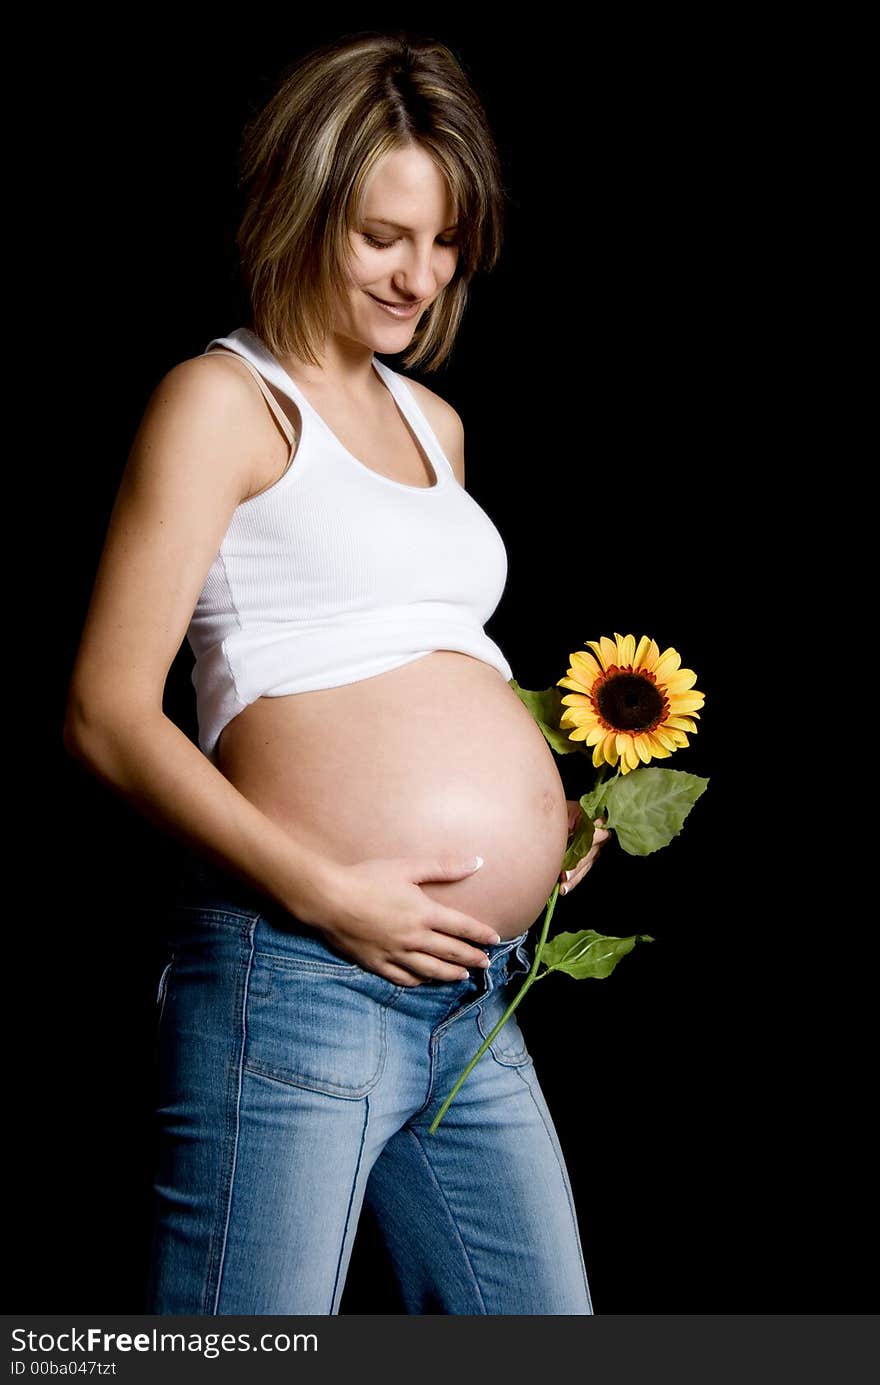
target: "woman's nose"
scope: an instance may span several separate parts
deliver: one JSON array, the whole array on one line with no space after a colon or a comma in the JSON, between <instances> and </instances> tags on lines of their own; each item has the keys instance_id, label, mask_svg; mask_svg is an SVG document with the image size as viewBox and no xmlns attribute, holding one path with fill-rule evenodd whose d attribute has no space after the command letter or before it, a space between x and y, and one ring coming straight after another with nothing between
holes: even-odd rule
<instances>
[{"instance_id":1,"label":"woman's nose","mask_svg":"<svg viewBox=\"0 0 880 1385\"><path fill-rule=\"evenodd\" d=\"M423 299L431 297L436 293L439 283L439 267L435 259L436 251L433 246L426 251L421 251L417 248L412 249L393 276L396 287L408 297L416 299Z\"/></svg>"}]
</instances>

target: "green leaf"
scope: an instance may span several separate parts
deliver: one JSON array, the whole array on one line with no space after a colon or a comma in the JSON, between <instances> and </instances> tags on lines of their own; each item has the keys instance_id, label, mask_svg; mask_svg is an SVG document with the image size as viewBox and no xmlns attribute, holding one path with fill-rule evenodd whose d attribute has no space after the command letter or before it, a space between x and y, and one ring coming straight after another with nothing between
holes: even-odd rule
<instances>
[{"instance_id":1,"label":"green leaf","mask_svg":"<svg viewBox=\"0 0 880 1385\"><path fill-rule=\"evenodd\" d=\"M650 935L634 935L622 938L602 935L590 928L576 933L568 932L556 934L546 942L540 959L549 970L561 970L577 979L604 978L612 972L619 961L632 950L637 941L655 941Z\"/></svg>"},{"instance_id":2,"label":"green leaf","mask_svg":"<svg viewBox=\"0 0 880 1385\"><path fill-rule=\"evenodd\" d=\"M604 806L609 790L615 781L613 777L600 783L589 793L582 796L579 801L584 812L594 821Z\"/></svg>"},{"instance_id":3,"label":"green leaf","mask_svg":"<svg viewBox=\"0 0 880 1385\"><path fill-rule=\"evenodd\" d=\"M708 786L709 780L685 772L651 767L641 767L611 780L606 799L607 827L614 830L621 847L630 854L644 856L666 846L681 830L684 821L694 804Z\"/></svg>"},{"instance_id":4,"label":"green leaf","mask_svg":"<svg viewBox=\"0 0 880 1385\"><path fill-rule=\"evenodd\" d=\"M560 729L559 724L560 718L565 709L562 703L563 690L557 687L551 687L541 691L532 691L521 688L514 678L508 680L510 685L530 712L545 736L552 749L561 754L579 750L583 751L583 743L571 740L565 731Z\"/></svg>"},{"instance_id":5,"label":"green leaf","mask_svg":"<svg viewBox=\"0 0 880 1385\"><path fill-rule=\"evenodd\" d=\"M582 814L576 826L573 838L567 849L562 863L561 870L572 870L583 857L587 855L592 845L595 830L592 818Z\"/></svg>"},{"instance_id":6,"label":"green leaf","mask_svg":"<svg viewBox=\"0 0 880 1385\"><path fill-rule=\"evenodd\" d=\"M579 801L582 812L572 840L568 846L560 870L572 870L588 853L591 848L595 832L594 821L599 816L605 798L614 780L610 779L595 787L593 791L582 796Z\"/></svg>"}]
</instances>

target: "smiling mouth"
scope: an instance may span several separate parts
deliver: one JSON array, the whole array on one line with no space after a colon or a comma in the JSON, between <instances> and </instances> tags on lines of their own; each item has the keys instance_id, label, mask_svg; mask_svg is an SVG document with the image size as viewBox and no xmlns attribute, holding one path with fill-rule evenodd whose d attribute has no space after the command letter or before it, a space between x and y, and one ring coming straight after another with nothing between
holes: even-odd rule
<instances>
[{"instance_id":1,"label":"smiling mouth","mask_svg":"<svg viewBox=\"0 0 880 1385\"><path fill-rule=\"evenodd\" d=\"M374 300L387 306L414 309L422 300L405 301L391 300L384 300L373 294L369 294Z\"/></svg>"}]
</instances>

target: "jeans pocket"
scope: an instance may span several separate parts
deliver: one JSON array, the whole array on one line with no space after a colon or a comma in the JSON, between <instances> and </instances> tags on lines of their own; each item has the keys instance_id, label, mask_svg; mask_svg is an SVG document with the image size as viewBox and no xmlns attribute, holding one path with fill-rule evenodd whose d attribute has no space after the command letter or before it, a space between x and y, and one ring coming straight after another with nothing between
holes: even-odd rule
<instances>
[{"instance_id":1,"label":"jeans pocket","mask_svg":"<svg viewBox=\"0 0 880 1385\"><path fill-rule=\"evenodd\" d=\"M155 1002L155 1023L157 1030L160 1025L164 1011L169 978L173 966L174 958L173 953L164 966L159 978Z\"/></svg>"},{"instance_id":2,"label":"jeans pocket","mask_svg":"<svg viewBox=\"0 0 880 1385\"><path fill-rule=\"evenodd\" d=\"M303 923L293 915L265 911L257 917L254 935L255 956L276 963L278 967L308 975L325 975L362 982L380 1001L391 1001L404 989L402 985L367 968L339 951L318 928Z\"/></svg>"},{"instance_id":3,"label":"jeans pocket","mask_svg":"<svg viewBox=\"0 0 880 1385\"><path fill-rule=\"evenodd\" d=\"M489 1050L496 1061L506 1066L519 1066L532 1061L515 1013L510 1015L489 1046ZM478 1006L477 1023L483 1039L487 1038L501 1018L521 988L521 981L515 984L509 979L495 986Z\"/></svg>"},{"instance_id":4,"label":"jeans pocket","mask_svg":"<svg viewBox=\"0 0 880 1385\"><path fill-rule=\"evenodd\" d=\"M338 1097L353 1099L365 1096L376 1086L384 1070L386 1055L386 1011L383 999L396 987L353 964L325 962L306 956L282 957L254 951L246 1000L245 1070L281 1082Z\"/></svg>"},{"instance_id":5,"label":"jeans pocket","mask_svg":"<svg viewBox=\"0 0 880 1385\"><path fill-rule=\"evenodd\" d=\"M277 963L287 969L300 971L306 975L323 974L342 978L359 973L369 975L358 963L338 952L320 931L290 916L290 925L286 928L264 912L258 918L254 935L255 956Z\"/></svg>"}]
</instances>

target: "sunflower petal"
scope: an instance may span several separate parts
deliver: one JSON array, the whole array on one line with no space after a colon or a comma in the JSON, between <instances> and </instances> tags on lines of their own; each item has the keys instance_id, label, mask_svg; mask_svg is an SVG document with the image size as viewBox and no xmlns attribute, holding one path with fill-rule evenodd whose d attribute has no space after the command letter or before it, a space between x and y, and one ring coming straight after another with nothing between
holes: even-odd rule
<instances>
[{"instance_id":1,"label":"sunflower petal","mask_svg":"<svg viewBox=\"0 0 880 1385\"><path fill-rule=\"evenodd\" d=\"M649 642L647 652L642 662L642 667L649 671L654 672L660 657L660 652L656 642L652 638Z\"/></svg>"},{"instance_id":2,"label":"sunflower petal","mask_svg":"<svg viewBox=\"0 0 880 1385\"><path fill-rule=\"evenodd\" d=\"M618 664L622 667L626 667L631 665L634 657L635 649L635 640L633 635L629 634L625 636L615 633L618 649Z\"/></svg>"},{"instance_id":3,"label":"sunflower petal","mask_svg":"<svg viewBox=\"0 0 880 1385\"><path fill-rule=\"evenodd\" d=\"M594 640L589 640L584 643L595 651L599 663L603 671L605 667L604 658L600 643Z\"/></svg>"},{"instance_id":4,"label":"sunflower petal","mask_svg":"<svg viewBox=\"0 0 880 1385\"><path fill-rule=\"evenodd\" d=\"M687 713L694 711L704 705L704 694L696 692L689 692L684 694L678 694L670 698L670 704L671 710L674 714Z\"/></svg>"},{"instance_id":5,"label":"sunflower petal","mask_svg":"<svg viewBox=\"0 0 880 1385\"><path fill-rule=\"evenodd\" d=\"M652 733L646 733L650 738L652 749L652 753L655 758L668 758L672 752L659 740L655 732Z\"/></svg>"},{"instance_id":6,"label":"sunflower petal","mask_svg":"<svg viewBox=\"0 0 880 1385\"><path fill-rule=\"evenodd\" d=\"M634 671L641 667L646 666L651 644L649 637L642 635L639 640L632 663L632 666Z\"/></svg>"},{"instance_id":7,"label":"sunflower petal","mask_svg":"<svg viewBox=\"0 0 880 1385\"><path fill-rule=\"evenodd\" d=\"M618 759L618 751L616 743L617 739L616 733L612 731L607 733L603 745L605 761L612 766L616 764Z\"/></svg>"},{"instance_id":8,"label":"sunflower petal","mask_svg":"<svg viewBox=\"0 0 880 1385\"><path fill-rule=\"evenodd\" d=\"M617 644L608 637L604 635L600 637L600 646L604 662L603 665L606 670L617 661Z\"/></svg>"},{"instance_id":9,"label":"sunflower petal","mask_svg":"<svg viewBox=\"0 0 880 1385\"><path fill-rule=\"evenodd\" d=\"M583 715L577 711L566 711L560 718L559 724L561 728L570 727L585 727L585 720ZM586 728L587 729L594 723L588 722Z\"/></svg>"},{"instance_id":10,"label":"sunflower petal","mask_svg":"<svg viewBox=\"0 0 880 1385\"><path fill-rule=\"evenodd\" d=\"M669 718L687 717L700 720L700 712L691 706L685 706L678 702L676 698L672 696L669 700L667 716Z\"/></svg>"},{"instance_id":11,"label":"sunflower petal","mask_svg":"<svg viewBox=\"0 0 880 1385\"><path fill-rule=\"evenodd\" d=\"M589 729L597 725L597 719L594 712L590 709L585 710L581 709L568 709L560 718L560 724L583 727Z\"/></svg>"},{"instance_id":12,"label":"sunflower petal","mask_svg":"<svg viewBox=\"0 0 880 1385\"><path fill-rule=\"evenodd\" d=\"M668 716L665 720L664 725L693 733L698 729L693 721L690 717Z\"/></svg>"},{"instance_id":13,"label":"sunflower petal","mask_svg":"<svg viewBox=\"0 0 880 1385\"><path fill-rule=\"evenodd\" d=\"M582 727L586 730L596 729L599 725L598 719L595 714L591 710L578 715L576 724Z\"/></svg>"},{"instance_id":14,"label":"sunflower petal","mask_svg":"<svg viewBox=\"0 0 880 1385\"><path fill-rule=\"evenodd\" d=\"M658 681L664 680L666 676L673 674L681 665L681 656L674 648L668 647L660 657L654 669L655 676Z\"/></svg>"},{"instance_id":15,"label":"sunflower petal","mask_svg":"<svg viewBox=\"0 0 880 1385\"><path fill-rule=\"evenodd\" d=\"M673 673L668 673L662 678L668 692L682 692L688 690L696 683L697 675L694 671L687 669L680 669Z\"/></svg>"},{"instance_id":16,"label":"sunflower petal","mask_svg":"<svg viewBox=\"0 0 880 1385\"><path fill-rule=\"evenodd\" d=\"M585 739L587 745L593 746L604 741L606 730L603 726L596 724L589 729Z\"/></svg>"},{"instance_id":17,"label":"sunflower petal","mask_svg":"<svg viewBox=\"0 0 880 1385\"><path fill-rule=\"evenodd\" d=\"M641 734L635 737L635 747L639 757L643 763L648 764L651 758L651 745L648 738L645 734Z\"/></svg>"},{"instance_id":18,"label":"sunflower petal","mask_svg":"<svg viewBox=\"0 0 880 1385\"><path fill-rule=\"evenodd\" d=\"M583 683L574 678L564 677L557 681L554 686L565 687L584 694L588 695L588 690Z\"/></svg>"},{"instance_id":19,"label":"sunflower petal","mask_svg":"<svg viewBox=\"0 0 880 1385\"><path fill-rule=\"evenodd\" d=\"M677 743L674 737L674 732L666 731L662 726L655 728L653 734L658 741L671 752L677 748Z\"/></svg>"},{"instance_id":20,"label":"sunflower petal","mask_svg":"<svg viewBox=\"0 0 880 1385\"><path fill-rule=\"evenodd\" d=\"M577 650L570 655L570 659L573 675L581 678L588 688L600 675L602 671L601 667L592 656L584 650Z\"/></svg>"}]
</instances>

